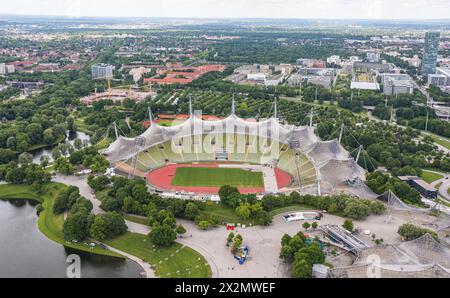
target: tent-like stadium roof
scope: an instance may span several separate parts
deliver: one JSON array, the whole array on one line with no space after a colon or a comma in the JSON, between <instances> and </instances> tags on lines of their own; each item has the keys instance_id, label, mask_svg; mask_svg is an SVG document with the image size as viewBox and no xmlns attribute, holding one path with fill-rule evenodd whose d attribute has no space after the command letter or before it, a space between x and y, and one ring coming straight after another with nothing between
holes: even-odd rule
<instances>
[{"instance_id":1,"label":"tent-like stadium roof","mask_svg":"<svg viewBox=\"0 0 450 298\"><path fill-rule=\"evenodd\" d=\"M326 183L333 190L342 185L347 185L347 180L365 180L365 172L342 146L338 140L328 141L322 141L315 135L313 126L302 126L284 125L279 122L276 116L260 122L250 122L236 116L233 109L232 114L225 119L214 121L206 121L194 115L191 108L190 119L178 125L170 127L161 126L154 122L143 134L135 138L129 138L121 136L106 149L102 152L113 165L121 161L126 161L141 152L168 141L176 140L195 135L220 134L241 134L274 140L287 145L294 150L303 154L313 163L319 181L318 186L320 194L320 184Z\"/></svg>"}]
</instances>

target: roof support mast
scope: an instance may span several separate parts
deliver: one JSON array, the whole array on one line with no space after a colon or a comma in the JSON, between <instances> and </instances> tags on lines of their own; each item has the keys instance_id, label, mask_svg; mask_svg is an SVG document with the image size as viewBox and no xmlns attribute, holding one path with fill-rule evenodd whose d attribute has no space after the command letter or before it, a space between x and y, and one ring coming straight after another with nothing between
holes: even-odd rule
<instances>
[{"instance_id":1,"label":"roof support mast","mask_svg":"<svg viewBox=\"0 0 450 298\"><path fill-rule=\"evenodd\" d=\"M345 124L342 124L341 127L339 138L339 143L341 143L344 130L345 126Z\"/></svg>"},{"instance_id":2,"label":"roof support mast","mask_svg":"<svg viewBox=\"0 0 450 298\"><path fill-rule=\"evenodd\" d=\"M360 145L356 159L356 163L358 163L360 156L361 153L363 148L363 145Z\"/></svg>"},{"instance_id":3,"label":"roof support mast","mask_svg":"<svg viewBox=\"0 0 450 298\"><path fill-rule=\"evenodd\" d=\"M313 119L314 113L314 109L311 109L311 111L309 115L310 117L310 121L309 126L312 127L313 125Z\"/></svg>"},{"instance_id":4,"label":"roof support mast","mask_svg":"<svg viewBox=\"0 0 450 298\"><path fill-rule=\"evenodd\" d=\"M274 118L277 119L278 119L278 110L277 101L275 98L274 105Z\"/></svg>"},{"instance_id":5,"label":"roof support mast","mask_svg":"<svg viewBox=\"0 0 450 298\"><path fill-rule=\"evenodd\" d=\"M189 113L190 117L193 117L193 109L192 102L192 98L190 95L189 100Z\"/></svg>"},{"instance_id":6,"label":"roof support mast","mask_svg":"<svg viewBox=\"0 0 450 298\"><path fill-rule=\"evenodd\" d=\"M119 137L119 135L117 125L115 121L113 124L114 126L116 138L116 141Z\"/></svg>"},{"instance_id":7,"label":"roof support mast","mask_svg":"<svg viewBox=\"0 0 450 298\"><path fill-rule=\"evenodd\" d=\"M232 97L232 101L231 114L234 115L235 115L235 94L234 93Z\"/></svg>"}]
</instances>

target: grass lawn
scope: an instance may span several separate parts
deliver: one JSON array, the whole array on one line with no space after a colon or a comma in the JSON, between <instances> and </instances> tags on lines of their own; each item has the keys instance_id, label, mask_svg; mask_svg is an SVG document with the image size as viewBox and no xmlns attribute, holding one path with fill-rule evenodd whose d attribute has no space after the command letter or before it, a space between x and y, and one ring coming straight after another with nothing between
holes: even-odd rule
<instances>
[{"instance_id":1,"label":"grass lawn","mask_svg":"<svg viewBox=\"0 0 450 298\"><path fill-rule=\"evenodd\" d=\"M263 176L261 172L252 172L241 169L227 168L177 168L175 176L171 183L174 186L210 187L220 187L224 185L228 185L238 187L264 187Z\"/></svg>"},{"instance_id":2,"label":"grass lawn","mask_svg":"<svg viewBox=\"0 0 450 298\"><path fill-rule=\"evenodd\" d=\"M5 185L0 185L0 199L26 199L40 202L45 209L40 213L38 221L38 228L46 237L64 246L90 253L124 258L123 257L113 252L101 248L97 246L93 249L90 249L87 244L66 242L63 237L63 230L64 218L63 214L59 215L55 215L53 212L53 204L55 199L61 191L62 191L68 186L58 183L49 183L43 187L42 193L38 193L32 189L30 185L13 185L9 184Z\"/></svg>"},{"instance_id":3,"label":"grass lawn","mask_svg":"<svg viewBox=\"0 0 450 298\"><path fill-rule=\"evenodd\" d=\"M212 276L211 268L205 259L200 254L193 250L178 243L169 248L155 248L144 234L142 235L129 232L117 238L106 242L110 246L138 257L151 265L154 269L156 275L160 277L183 278L207 278Z\"/></svg>"},{"instance_id":4,"label":"grass lawn","mask_svg":"<svg viewBox=\"0 0 450 298\"><path fill-rule=\"evenodd\" d=\"M450 142L444 139L440 139L442 138L436 135L430 134L431 138L432 137L435 142L436 143L448 149L450 149Z\"/></svg>"},{"instance_id":5,"label":"grass lawn","mask_svg":"<svg viewBox=\"0 0 450 298\"><path fill-rule=\"evenodd\" d=\"M129 221L132 222L144 225L147 225L148 223L148 222L147 218L144 218L137 216L129 214L123 214L124 219Z\"/></svg>"},{"instance_id":6,"label":"grass lawn","mask_svg":"<svg viewBox=\"0 0 450 298\"><path fill-rule=\"evenodd\" d=\"M443 178L443 176L439 174L426 171L422 171L421 178L428 183L431 183L439 179Z\"/></svg>"},{"instance_id":7,"label":"grass lawn","mask_svg":"<svg viewBox=\"0 0 450 298\"><path fill-rule=\"evenodd\" d=\"M274 209L269 212L269 213L271 216L275 216L279 214L297 211L308 210L315 209L304 205L290 205L292 206L288 206Z\"/></svg>"}]
</instances>

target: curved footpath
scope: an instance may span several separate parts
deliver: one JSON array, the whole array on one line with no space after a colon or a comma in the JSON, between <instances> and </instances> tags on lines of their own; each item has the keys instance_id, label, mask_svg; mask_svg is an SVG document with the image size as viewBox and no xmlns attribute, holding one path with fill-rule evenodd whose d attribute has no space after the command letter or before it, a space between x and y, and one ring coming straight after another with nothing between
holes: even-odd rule
<instances>
[{"instance_id":1,"label":"curved footpath","mask_svg":"<svg viewBox=\"0 0 450 298\"><path fill-rule=\"evenodd\" d=\"M53 178L54 182L64 183L62 184L77 186L80 190L80 195L81 195L91 201L93 205L93 214L100 214L105 213L100 207L100 202L91 191L91 189L87 183L86 179L82 177L70 176L65 176L58 174ZM101 243L104 245L110 250L124 256L140 265L145 272L147 278L155 278L156 276L153 270L149 264L138 258L132 255L122 251L109 246L104 243ZM132 222L126 221L128 227L130 232L133 232L147 235L149 231L149 227L142 225L137 224Z\"/></svg>"}]
</instances>

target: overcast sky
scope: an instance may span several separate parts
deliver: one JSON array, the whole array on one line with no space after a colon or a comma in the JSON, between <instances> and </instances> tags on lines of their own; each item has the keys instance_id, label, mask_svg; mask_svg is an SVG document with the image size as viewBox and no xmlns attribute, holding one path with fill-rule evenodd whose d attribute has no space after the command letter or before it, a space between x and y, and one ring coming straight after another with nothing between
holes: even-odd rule
<instances>
[{"instance_id":1,"label":"overcast sky","mask_svg":"<svg viewBox=\"0 0 450 298\"><path fill-rule=\"evenodd\" d=\"M314 18L337 19L429 19L450 18L450 0L0 0L0 13L11 14L54 15L75 17L84 16L110 16L133 17L191 17L214 18Z\"/></svg>"}]
</instances>

